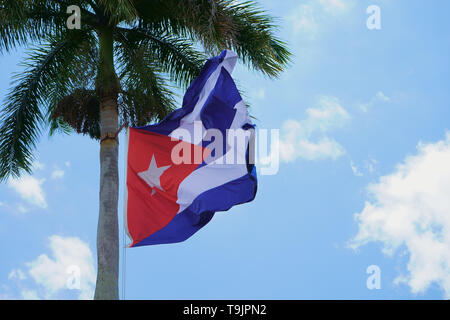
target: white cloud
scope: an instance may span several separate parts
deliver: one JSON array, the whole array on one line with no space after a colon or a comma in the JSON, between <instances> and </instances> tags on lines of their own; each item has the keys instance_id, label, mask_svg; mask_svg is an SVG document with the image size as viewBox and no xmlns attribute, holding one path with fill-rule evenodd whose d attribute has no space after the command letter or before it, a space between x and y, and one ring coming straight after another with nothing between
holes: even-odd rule
<instances>
[{"instance_id":1,"label":"white cloud","mask_svg":"<svg viewBox=\"0 0 450 320\"><path fill-rule=\"evenodd\" d=\"M314 108L307 108L306 113L307 117L301 122L291 119L286 121L282 126L279 147L281 160L287 162L291 162L299 158L310 160L330 158L335 159L339 157L345 153L344 148L333 139L328 137L326 134L329 130L340 126L347 121L350 117L346 110L340 105L338 99L334 97L324 97L319 98L318 107Z\"/></svg>"},{"instance_id":2,"label":"white cloud","mask_svg":"<svg viewBox=\"0 0 450 320\"><path fill-rule=\"evenodd\" d=\"M348 113L340 104L339 100L335 97L325 96L319 97L318 107L314 108L309 108L305 111L308 116L305 122L306 127L309 131L311 133L316 130L327 131L332 128L341 126L344 122L350 118Z\"/></svg>"},{"instance_id":3,"label":"white cloud","mask_svg":"<svg viewBox=\"0 0 450 320\"><path fill-rule=\"evenodd\" d=\"M51 176L52 179L60 179L64 177L65 173L64 171L58 168L55 168L52 173Z\"/></svg>"},{"instance_id":4,"label":"white cloud","mask_svg":"<svg viewBox=\"0 0 450 320\"><path fill-rule=\"evenodd\" d=\"M22 204L18 204L16 208L18 212L19 211L21 213L25 213L29 212L29 209Z\"/></svg>"},{"instance_id":5,"label":"white cloud","mask_svg":"<svg viewBox=\"0 0 450 320\"><path fill-rule=\"evenodd\" d=\"M378 161L376 159L369 157L369 158L366 162L365 166L367 170L371 173L374 173L375 171L375 166L377 165Z\"/></svg>"},{"instance_id":6,"label":"white cloud","mask_svg":"<svg viewBox=\"0 0 450 320\"><path fill-rule=\"evenodd\" d=\"M286 17L286 19L291 25L294 33L299 34L303 33L311 39L315 39L320 33L323 27L329 22L332 17L337 17L347 13L354 4L354 0L310 0L299 5L291 14Z\"/></svg>"},{"instance_id":7,"label":"white cloud","mask_svg":"<svg viewBox=\"0 0 450 320\"><path fill-rule=\"evenodd\" d=\"M381 101L387 102L390 101L390 98L385 95L382 91L380 91L376 94L376 98Z\"/></svg>"},{"instance_id":8,"label":"white cloud","mask_svg":"<svg viewBox=\"0 0 450 320\"><path fill-rule=\"evenodd\" d=\"M341 0L318 0L319 4L321 5L322 9L326 11L334 14L339 13L341 13L349 9L349 8L352 4L351 1L345 0L347 1Z\"/></svg>"},{"instance_id":9,"label":"white cloud","mask_svg":"<svg viewBox=\"0 0 450 320\"><path fill-rule=\"evenodd\" d=\"M255 98L261 100L265 99L265 93L266 93L264 88L259 88L255 93Z\"/></svg>"},{"instance_id":10,"label":"white cloud","mask_svg":"<svg viewBox=\"0 0 450 320\"><path fill-rule=\"evenodd\" d=\"M21 295L23 299L28 300L40 300L40 299L36 291L35 290L31 290L25 289L21 291Z\"/></svg>"},{"instance_id":11,"label":"white cloud","mask_svg":"<svg viewBox=\"0 0 450 320\"><path fill-rule=\"evenodd\" d=\"M38 180L30 175L26 175L16 179L8 179L8 186L16 191L23 199L29 203L42 208L47 208L46 198L45 200L45 194L41 186L46 179Z\"/></svg>"},{"instance_id":12,"label":"white cloud","mask_svg":"<svg viewBox=\"0 0 450 320\"><path fill-rule=\"evenodd\" d=\"M287 17L287 21L289 21L293 27L294 33L307 33L310 38L314 38L317 34L318 30L318 24L317 19L315 15L313 6L308 4L302 4L296 9L294 11L291 15Z\"/></svg>"},{"instance_id":13,"label":"white cloud","mask_svg":"<svg viewBox=\"0 0 450 320\"><path fill-rule=\"evenodd\" d=\"M20 269L13 269L8 275L8 279L13 280L13 279L24 280L26 279L26 276L24 272Z\"/></svg>"},{"instance_id":14,"label":"white cloud","mask_svg":"<svg viewBox=\"0 0 450 320\"><path fill-rule=\"evenodd\" d=\"M381 91L379 91L369 102L361 103L359 104L359 108L364 112L368 112L377 102L381 102L386 103L392 100Z\"/></svg>"},{"instance_id":15,"label":"white cloud","mask_svg":"<svg viewBox=\"0 0 450 320\"><path fill-rule=\"evenodd\" d=\"M404 283L408 285L413 293L422 293L433 283L437 284L444 290L446 298L450 298L450 200L448 193L450 186L450 133L447 133L445 140L427 144L419 143L417 155L409 156L396 168L394 173L381 177L377 183L369 185L368 189L373 199L366 202L363 210L354 216L359 225L359 231L349 244L355 249L367 243L377 241L383 243L383 252L389 255L393 255L397 252L409 253L409 260L407 264L405 274L400 274L394 283Z\"/></svg>"},{"instance_id":16,"label":"white cloud","mask_svg":"<svg viewBox=\"0 0 450 320\"><path fill-rule=\"evenodd\" d=\"M75 265L80 271L80 286L79 299L92 299L95 282L95 270L93 256L88 244L75 237L63 237L54 235L49 238L49 246L51 250L52 258L45 254L40 255L37 259L31 262L27 263L29 274L34 281L45 289L44 297L49 299L54 298L56 294L62 290L67 289L67 282L69 278L68 268Z\"/></svg>"},{"instance_id":17,"label":"white cloud","mask_svg":"<svg viewBox=\"0 0 450 320\"><path fill-rule=\"evenodd\" d=\"M369 158L368 159L364 161L364 165L362 166L358 166L352 161L350 161L350 166L355 176L359 176L360 177L364 175L364 173L368 173L371 174L375 173L378 162L377 160L369 156Z\"/></svg>"},{"instance_id":18,"label":"white cloud","mask_svg":"<svg viewBox=\"0 0 450 320\"><path fill-rule=\"evenodd\" d=\"M44 170L45 168L45 164L42 163L38 161L35 161L33 164L33 169L40 170Z\"/></svg>"},{"instance_id":19,"label":"white cloud","mask_svg":"<svg viewBox=\"0 0 450 320\"><path fill-rule=\"evenodd\" d=\"M363 176L363 174L359 169L354 163L355 162L351 161L350 164L352 171L353 172L355 176Z\"/></svg>"},{"instance_id":20,"label":"white cloud","mask_svg":"<svg viewBox=\"0 0 450 320\"><path fill-rule=\"evenodd\" d=\"M12 269L8 275L8 279L15 282L16 288L16 294L12 291L10 287L3 284L0 293L0 299L17 299L18 296L23 299L60 299L66 297L69 293L72 300L72 293L75 293L79 299L92 299L93 297L96 277L93 256L88 244L76 237L65 237L54 235L49 237L49 247L51 251L49 255L45 254L41 254L34 260L25 264L26 269ZM79 274L79 281L73 281Z\"/></svg>"},{"instance_id":21,"label":"white cloud","mask_svg":"<svg viewBox=\"0 0 450 320\"><path fill-rule=\"evenodd\" d=\"M65 164L66 167L70 167L71 165L72 164L68 161L66 161Z\"/></svg>"}]
</instances>

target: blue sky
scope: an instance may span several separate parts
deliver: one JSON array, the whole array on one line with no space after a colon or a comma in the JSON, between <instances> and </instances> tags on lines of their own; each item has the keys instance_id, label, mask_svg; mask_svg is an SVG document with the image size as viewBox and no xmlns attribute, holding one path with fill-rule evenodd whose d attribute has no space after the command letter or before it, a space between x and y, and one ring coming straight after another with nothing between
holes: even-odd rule
<instances>
[{"instance_id":1,"label":"blue sky","mask_svg":"<svg viewBox=\"0 0 450 320\"><path fill-rule=\"evenodd\" d=\"M260 3L272 14L280 18L280 36L287 41L294 54L292 66L277 80L270 80L239 65L233 76L244 90L259 128L280 129L280 168L276 175L260 176L258 194L254 201L217 214L208 225L185 243L127 249L126 270L126 299L441 299L450 297L450 200L446 191L450 188L450 137L447 133L450 118L448 81L450 74L449 3L443 0L430 3L418 0L351 0L283 1L267 0ZM12 299L33 298L90 298L95 282L95 251L99 179L98 144L85 137L59 135L49 138L45 132L37 148L34 175L0 185L0 298ZM24 55L22 50L0 57L0 96L3 100L8 91L12 74L23 69L18 65ZM381 30L368 30L366 7L377 4L381 10ZM381 271L381 289L369 290L366 285L367 267L377 265ZM67 289L67 268L77 264L81 271L81 289ZM120 172L123 173L123 144L120 145Z\"/></svg>"}]
</instances>

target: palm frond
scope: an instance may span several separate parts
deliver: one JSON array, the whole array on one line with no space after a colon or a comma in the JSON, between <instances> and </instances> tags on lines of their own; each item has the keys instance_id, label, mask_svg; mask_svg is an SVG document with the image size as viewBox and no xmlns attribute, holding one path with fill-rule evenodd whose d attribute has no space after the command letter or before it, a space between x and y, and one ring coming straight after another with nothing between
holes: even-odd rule
<instances>
[{"instance_id":1,"label":"palm frond","mask_svg":"<svg viewBox=\"0 0 450 320\"><path fill-rule=\"evenodd\" d=\"M206 60L206 56L200 52L194 49L193 42L187 39L172 36L166 33L156 34L144 29L138 27L130 29L118 28L118 40L122 45L134 50L141 48L145 49L144 55L146 61L151 61L159 66L162 71L170 76L172 81L185 88L197 77L200 72L203 65Z\"/></svg>"},{"instance_id":2,"label":"palm frond","mask_svg":"<svg viewBox=\"0 0 450 320\"><path fill-rule=\"evenodd\" d=\"M70 68L70 72L61 69L60 76L49 89L46 119L46 122L49 126L49 136L59 132L66 133L70 133L72 128L79 133L88 134L95 139L96 135L85 130L81 130L78 124L72 122L74 118L70 115L69 106L69 102L74 102L73 107L77 109L80 103L80 97L79 90L83 90L90 92L95 90L95 80L97 76L98 60L98 43L97 39L92 33L88 33L80 43L73 53L73 59L71 65L66 68ZM67 99L71 96L75 96L75 100ZM63 111L57 107L65 106ZM86 115L93 115L89 111Z\"/></svg>"},{"instance_id":3,"label":"palm frond","mask_svg":"<svg viewBox=\"0 0 450 320\"><path fill-rule=\"evenodd\" d=\"M275 20L264 12L254 1L239 2L232 0L187 0L183 1L169 0L157 0L150 2L136 0L136 7L142 18L142 26L155 32L165 30L176 36L187 37L200 41L207 52L215 54L226 48L234 50L249 67L262 72L270 77L276 77L289 63L291 54L284 43L275 36L276 30Z\"/></svg>"},{"instance_id":4,"label":"palm frond","mask_svg":"<svg viewBox=\"0 0 450 320\"><path fill-rule=\"evenodd\" d=\"M232 36L232 23L228 16L221 15L218 9L222 1L200 0L187 0L183 1L169 0L156 0L151 2L143 0L135 0L135 6L138 11L142 26L154 31L155 32L169 32L174 35L185 37L192 36L192 39L199 40L208 51L215 49L218 43L226 44L226 40Z\"/></svg>"},{"instance_id":5,"label":"palm frond","mask_svg":"<svg viewBox=\"0 0 450 320\"><path fill-rule=\"evenodd\" d=\"M233 23L235 31L234 36L230 40L229 44L243 60L247 65L272 77L278 76L286 67L289 63L291 54L287 48L286 44L274 35L276 28L274 22L274 18L268 15L252 1L248 1L241 3L235 3L222 7L223 12L230 17Z\"/></svg>"},{"instance_id":6,"label":"palm frond","mask_svg":"<svg viewBox=\"0 0 450 320\"><path fill-rule=\"evenodd\" d=\"M120 99L120 113L123 121L131 125L143 125L164 117L171 111L175 109L174 101L174 95L167 80L162 74L160 69L157 64L150 60L151 56L147 55L147 49L144 45L138 48L130 46L130 43L124 42L119 42L118 47L118 60L120 67L120 72L119 76L123 88Z\"/></svg>"},{"instance_id":7,"label":"palm frond","mask_svg":"<svg viewBox=\"0 0 450 320\"><path fill-rule=\"evenodd\" d=\"M56 35L64 33L67 29L66 23L67 19L66 9L68 5L75 4L79 5L83 13L81 18L83 26L87 26L94 27L98 25L97 19L92 13L85 9L86 5L85 1L79 0L66 1L58 0L54 1L46 0L0 0L0 53L7 52L14 48L30 43L37 43L51 35Z\"/></svg>"},{"instance_id":8,"label":"palm frond","mask_svg":"<svg viewBox=\"0 0 450 320\"><path fill-rule=\"evenodd\" d=\"M138 14L134 6L133 0L98 0L97 2L100 8L103 9L105 17L109 19L109 24L113 26L123 21L131 22L137 18Z\"/></svg>"},{"instance_id":9,"label":"palm frond","mask_svg":"<svg viewBox=\"0 0 450 320\"><path fill-rule=\"evenodd\" d=\"M6 105L0 115L0 180L13 176L18 176L22 170L30 172L33 158L32 153L38 139L42 125L45 121L45 112L41 109L52 100L51 92L55 92L55 87L63 88L66 79L74 78L73 71L71 64L74 59L74 52L87 36L86 31L72 31L63 36L50 38L47 44L35 48L30 54L25 63L26 71L15 76L15 86L7 96L5 101Z\"/></svg>"},{"instance_id":10,"label":"palm frond","mask_svg":"<svg viewBox=\"0 0 450 320\"><path fill-rule=\"evenodd\" d=\"M53 118L48 120L49 126L49 137L54 135L57 133L69 134L72 133L73 129L70 125L61 118L57 117L59 118L53 119Z\"/></svg>"}]
</instances>

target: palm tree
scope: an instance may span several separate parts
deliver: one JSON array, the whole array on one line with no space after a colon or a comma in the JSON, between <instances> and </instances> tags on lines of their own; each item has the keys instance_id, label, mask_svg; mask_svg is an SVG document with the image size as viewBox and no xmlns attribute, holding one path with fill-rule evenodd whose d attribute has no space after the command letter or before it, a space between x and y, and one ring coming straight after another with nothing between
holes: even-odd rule
<instances>
[{"instance_id":1,"label":"palm tree","mask_svg":"<svg viewBox=\"0 0 450 320\"><path fill-rule=\"evenodd\" d=\"M51 133L75 131L100 141L100 203L97 238L98 267L95 299L118 299L119 250L117 205L118 201L118 151L117 130L122 125L144 125L162 118L175 107L173 89L176 85L184 88L197 76L207 56L228 48L235 51L247 66L270 77L276 77L289 63L290 54L284 43L275 36L274 20L252 1L242 2L228 0L0 0L0 52L7 52L24 45L33 46L25 62L26 70L15 77L14 87L7 96L0 115L0 180L32 172L33 151L41 132L45 129ZM77 5L81 12L81 29L67 28L67 7Z\"/></svg>"}]
</instances>

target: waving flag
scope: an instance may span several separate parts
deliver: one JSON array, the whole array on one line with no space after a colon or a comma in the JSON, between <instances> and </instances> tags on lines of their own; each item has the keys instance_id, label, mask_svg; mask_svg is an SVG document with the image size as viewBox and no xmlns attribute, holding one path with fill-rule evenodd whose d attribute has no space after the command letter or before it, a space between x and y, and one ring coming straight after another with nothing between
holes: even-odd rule
<instances>
[{"instance_id":1,"label":"waving flag","mask_svg":"<svg viewBox=\"0 0 450 320\"><path fill-rule=\"evenodd\" d=\"M237 55L226 49L218 56L208 60L199 75L186 91L181 108L174 111L158 124L143 127L129 128L128 135L127 166L126 179L125 228L132 242L130 247L179 242L186 240L210 221L216 212L229 210L232 206L254 200L257 187L255 168L252 162L254 127L249 118L248 113L231 75L237 60Z\"/></svg>"}]
</instances>

